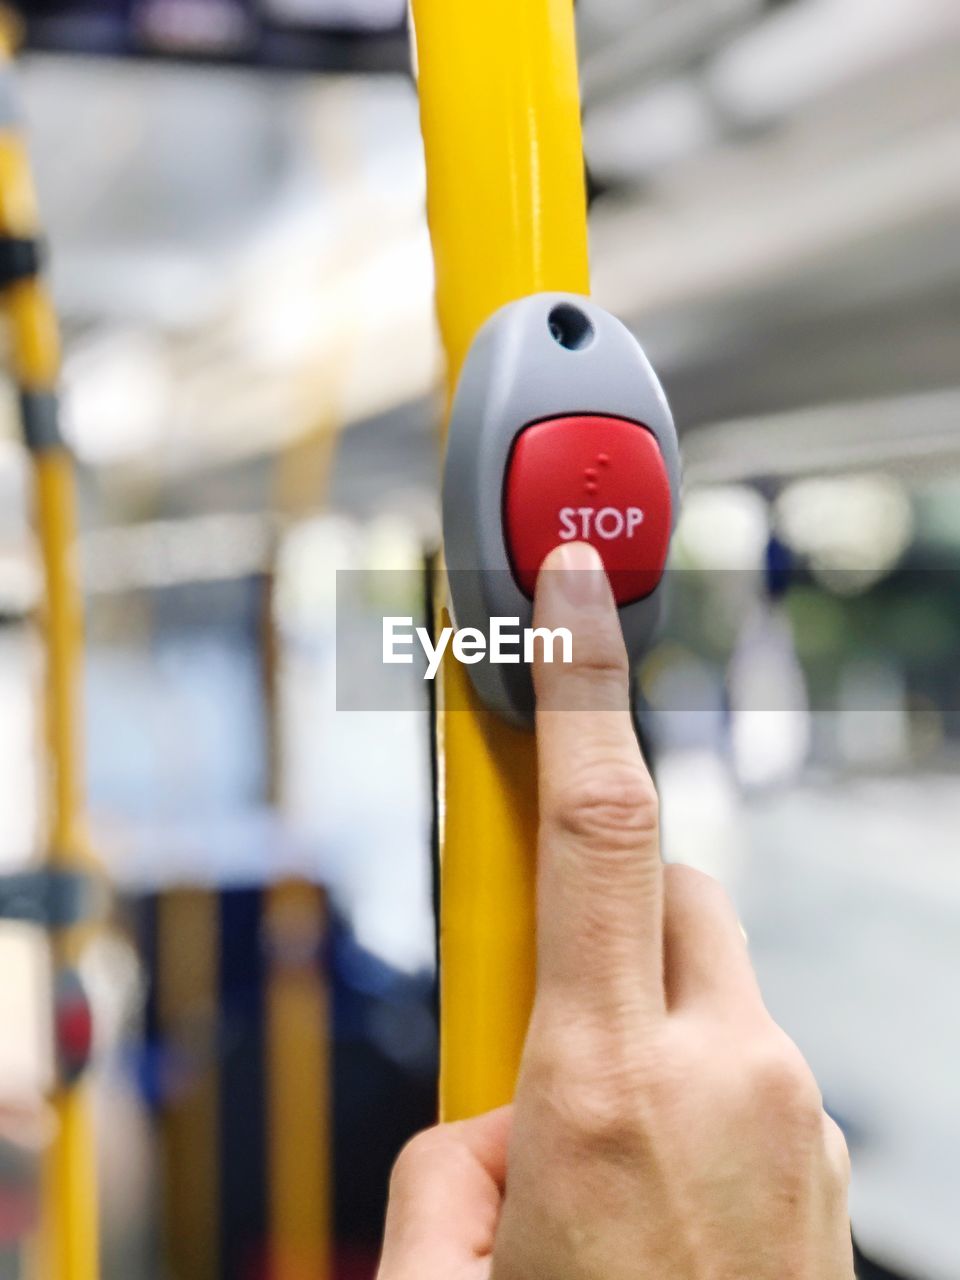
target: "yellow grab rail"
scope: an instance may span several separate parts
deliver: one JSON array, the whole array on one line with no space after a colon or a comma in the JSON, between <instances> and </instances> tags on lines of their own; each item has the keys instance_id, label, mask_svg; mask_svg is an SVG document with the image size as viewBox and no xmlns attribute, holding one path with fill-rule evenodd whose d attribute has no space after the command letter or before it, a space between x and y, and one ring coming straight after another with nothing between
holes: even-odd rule
<instances>
[{"instance_id":1,"label":"yellow grab rail","mask_svg":"<svg viewBox=\"0 0 960 1280\"><path fill-rule=\"evenodd\" d=\"M322 886L289 875L270 885L265 906L267 953L265 1049L266 1053L269 1267L270 1280L330 1280L334 1266L331 1010L325 941L328 927L328 902ZM280 453L274 476L273 502L286 522L325 507L342 424L338 410L340 374L350 350L347 333L317 358L303 389L316 409L311 430ZM284 808L284 762L279 662L282 643L275 603L276 570L273 563L265 611L264 676L271 736L269 744L269 801L281 815Z\"/></svg>"},{"instance_id":2,"label":"yellow grab rail","mask_svg":"<svg viewBox=\"0 0 960 1280\"><path fill-rule=\"evenodd\" d=\"M271 887L267 901L266 934L272 941L266 992L267 1094L267 1152L269 1173L270 1275L273 1280L329 1280L332 1268L331 1108L330 1069L329 995L322 965L326 963L322 945L326 926L325 894L318 885L289 879Z\"/></svg>"},{"instance_id":3,"label":"yellow grab rail","mask_svg":"<svg viewBox=\"0 0 960 1280\"><path fill-rule=\"evenodd\" d=\"M0 302L10 333L11 371L20 396L24 434L33 464L35 519L44 572L43 618L46 654L48 866L59 869L92 869L82 826L82 785L78 695L82 654L82 605L75 565L75 519L72 463L57 429L55 393L59 367L59 342L55 312L35 266L38 232L36 204L26 153L13 118L0 118L0 240L11 255L20 254L26 264L18 279L5 279ZM87 1081L83 1078L57 1081L51 1102L58 1123L44 1165L37 1273L44 1280L97 1280L99 1269L95 1150ZM51 933L54 974L75 967L83 932L73 929ZM0 21L0 77L10 78L10 35ZM13 95L3 93L5 105Z\"/></svg>"},{"instance_id":4,"label":"yellow grab rail","mask_svg":"<svg viewBox=\"0 0 960 1280\"><path fill-rule=\"evenodd\" d=\"M541 290L589 291L586 207L574 25L573 0L484 0L474 5L448 0L413 0L421 115L427 168L428 212L435 259L438 316L447 356L450 392L474 334L492 312L508 301ZM441 919L441 1116L459 1119L507 1102L512 1096L532 998L534 974L534 866L536 831L535 749L532 735L510 728L479 706L461 666L446 662L439 700Z\"/></svg>"}]
</instances>

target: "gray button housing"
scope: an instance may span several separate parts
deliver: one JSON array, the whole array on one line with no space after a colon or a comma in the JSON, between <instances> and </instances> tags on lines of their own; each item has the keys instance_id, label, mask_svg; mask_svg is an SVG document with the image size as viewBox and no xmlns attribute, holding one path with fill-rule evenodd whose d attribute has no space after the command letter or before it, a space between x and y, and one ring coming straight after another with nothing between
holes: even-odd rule
<instances>
[{"instance_id":1,"label":"gray button housing","mask_svg":"<svg viewBox=\"0 0 960 1280\"><path fill-rule=\"evenodd\" d=\"M443 531L454 621L458 627L476 627L488 636L491 616L518 618L521 629L531 625L532 606L511 573L503 521L503 501L506 472L514 441L526 427L544 419L579 414L608 415L640 423L655 435L669 479L673 530L680 507L680 459L676 432L663 390L639 343L619 320L579 294L543 293L526 297L501 308L481 327L466 358L457 387L450 420L443 484ZM527 664L494 664L486 659L467 668L483 703L516 725L532 726L534 702L531 674ZM651 643L662 609L663 581L648 597L619 608L628 653L633 659Z\"/></svg>"}]
</instances>

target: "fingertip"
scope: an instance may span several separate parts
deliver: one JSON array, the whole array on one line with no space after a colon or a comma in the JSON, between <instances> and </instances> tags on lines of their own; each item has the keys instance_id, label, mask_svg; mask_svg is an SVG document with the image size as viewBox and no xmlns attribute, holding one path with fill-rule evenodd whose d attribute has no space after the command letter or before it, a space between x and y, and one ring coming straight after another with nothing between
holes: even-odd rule
<instances>
[{"instance_id":1,"label":"fingertip","mask_svg":"<svg viewBox=\"0 0 960 1280\"><path fill-rule=\"evenodd\" d=\"M561 543L551 551L542 563L538 576L535 597L535 609L555 609L563 613L584 608L601 606L612 600L609 584L601 555L591 544L584 542Z\"/></svg>"},{"instance_id":2,"label":"fingertip","mask_svg":"<svg viewBox=\"0 0 960 1280\"><path fill-rule=\"evenodd\" d=\"M562 660L555 661L556 646L549 647L544 643L534 645L533 673L539 708L600 710L608 707L626 708L627 654L613 594L601 556L592 545L576 541L556 547L544 561L538 580L533 622L537 631L566 636Z\"/></svg>"},{"instance_id":3,"label":"fingertip","mask_svg":"<svg viewBox=\"0 0 960 1280\"><path fill-rule=\"evenodd\" d=\"M561 542L552 549L544 559L541 570L577 570L586 569L603 570L603 559L597 550L591 543L583 541Z\"/></svg>"}]
</instances>

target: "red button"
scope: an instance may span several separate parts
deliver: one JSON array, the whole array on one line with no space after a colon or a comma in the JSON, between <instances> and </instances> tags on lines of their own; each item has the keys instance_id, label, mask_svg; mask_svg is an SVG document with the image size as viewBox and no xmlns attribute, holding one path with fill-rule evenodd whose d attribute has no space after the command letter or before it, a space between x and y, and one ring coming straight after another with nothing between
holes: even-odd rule
<instances>
[{"instance_id":1,"label":"red button","mask_svg":"<svg viewBox=\"0 0 960 1280\"><path fill-rule=\"evenodd\" d=\"M511 566L520 589L532 599L538 570L549 551L565 541L587 541L601 553L618 604L625 604L650 595L662 577L670 541L671 499L668 474L654 434L638 424L617 418L584 415L551 419L526 428L517 439L508 465L504 498L505 535Z\"/></svg>"}]
</instances>

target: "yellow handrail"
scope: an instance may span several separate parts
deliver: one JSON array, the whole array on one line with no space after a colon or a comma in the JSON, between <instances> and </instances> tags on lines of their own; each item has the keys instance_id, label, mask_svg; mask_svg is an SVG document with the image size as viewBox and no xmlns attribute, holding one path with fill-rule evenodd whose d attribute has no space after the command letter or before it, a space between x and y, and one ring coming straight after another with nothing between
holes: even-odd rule
<instances>
[{"instance_id":1,"label":"yellow handrail","mask_svg":"<svg viewBox=\"0 0 960 1280\"><path fill-rule=\"evenodd\" d=\"M46 711L48 754L48 866L89 870L91 865L82 826L82 775L79 735L79 690L82 653L82 605L75 569L74 485L71 459L56 429L55 395L59 366L59 345L56 318L45 287L33 270L0 292L0 302L10 331L12 374L21 396L25 437L33 464L35 519L44 572L43 618L46 652ZM99 1269L95 1150L87 1082L83 1079L56 1082L51 1102L58 1124L45 1160L37 1270L42 1280L97 1280ZM36 204L25 149L12 121L0 121L0 238L32 251L38 239ZM75 966L83 933L73 929L51 934L55 974ZM8 33L0 22L0 76L10 76Z\"/></svg>"},{"instance_id":2,"label":"yellow handrail","mask_svg":"<svg viewBox=\"0 0 960 1280\"><path fill-rule=\"evenodd\" d=\"M219 1101L221 1078L217 1039L220 975L220 927L219 900L215 890L204 886L175 886L159 893L156 902L156 961L155 984L158 1031L163 1046L186 1047L195 1054L198 1035L206 1035L190 1087L166 1096L159 1118L160 1173L162 1192L162 1225L165 1260L176 1280L210 1280L221 1275L220 1188L221 1118Z\"/></svg>"},{"instance_id":3,"label":"yellow handrail","mask_svg":"<svg viewBox=\"0 0 960 1280\"><path fill-rule=\"evenodd\" d=\"M589 288L585 193L572 0L486 0L474 5L448 0L413 0L422 126L427 167L428 211L436 269L437 304L451 393L470 341L484 320L502 304L529 293L551 289L586 293ZM532 997L534 974L534 863L536 832L535 750L532 736L506 726L479 705L459 664L447 662L444 669L439 714L441 853L441 1116L458 1120L511 1099Z\"/></svg>"},{"instance_id":4,"label":"yellow handrail","mask_svg":"<svg viewBox=\"0 0 960 1280\"><path fill-rule=\"evenodd\" d=\"M271 942L266 994L267 1092L267 1152L269 1176L270 1277L274 1280L330 1280L332 1262L331 1128L329 994L323 969L326 920L325 895L320 887L305 881L283 880L270 888L266 908L266 933Z\"/></svg>"},{"instance_id":5,"label":"yellow handrail","mask_svg":"<svg viewBox=\"0 0 960 1280\"><path fill-rule=\"evenodd\" d=\"M300 878L287 876L270 885L264 906L268 958L265 997L265 1025L269 1254L270 1280L330 1280L334 1265L333 1200L331 1013L325 942L328 923L327 894L321 886ZM349 333L343 332L338 343L318 354L302 390L314 410L314 422L308 433L281 452L274 472L273 502L285 523L325 507L342 424L338 411L340 376L350 350ZM275 605L276 568L273 564L264 622L266 630L264 672L271 737L269 745L269 799L281 815L284 809L284 761L279 660L282 641Z\"/></svg>"}]
</instances>

